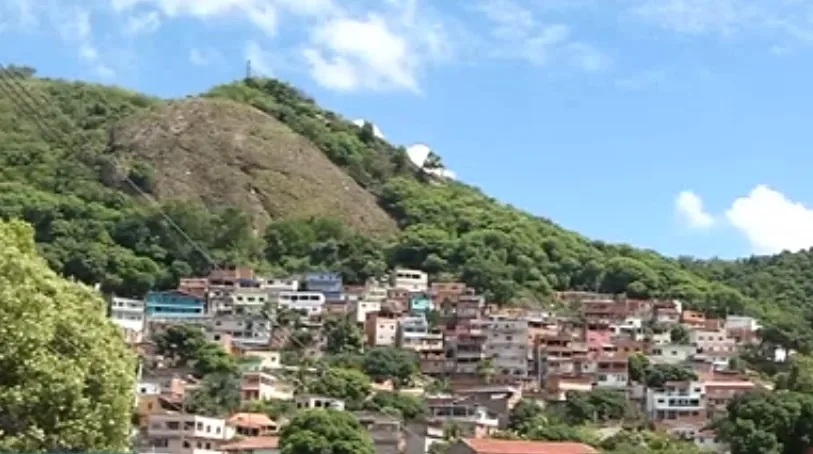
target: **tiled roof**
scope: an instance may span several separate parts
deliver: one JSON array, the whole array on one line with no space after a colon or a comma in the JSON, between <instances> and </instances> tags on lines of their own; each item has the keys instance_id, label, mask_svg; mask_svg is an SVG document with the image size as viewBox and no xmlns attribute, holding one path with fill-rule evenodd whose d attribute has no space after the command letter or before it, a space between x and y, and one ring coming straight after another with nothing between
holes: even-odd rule
<instances>
[{"instance_id":1,"label":"tiled roof","mask_svg":"<svg viewBox=\"0 0 813 454\"><path fill-rule=\"evenodd\" d=\"M461 441L467 445L474 451L479 454L598 454L597 450L585 444L570 442L550 442L515 440L483 439L465 439Z\"/></svg>"},{"instance_id":2,"label":"tiled roof","mask_svg":"<svg viewBox=\"0 0 813 454\"><path fill-rule=\"evenodd\" d=\"M271 449L277 449L279 444L279 438L271 436L261 436L257 437L249 437L236 442L231 443L221 446L220 450L225 451L241 451L248 450Z\"/></svg>"},{"instance_id":3,"label":"tiled roof","mask_svg":"<svg viewBox=\"0 0 813 454\"><path fill-rule=\"evenodd\" d=\"M275 425L275 422L265 414L259 413L252 413L242 412L232 415L228 420L228 422L234 425L245 427L261 427Z\"/></svg>"}]
</instances>

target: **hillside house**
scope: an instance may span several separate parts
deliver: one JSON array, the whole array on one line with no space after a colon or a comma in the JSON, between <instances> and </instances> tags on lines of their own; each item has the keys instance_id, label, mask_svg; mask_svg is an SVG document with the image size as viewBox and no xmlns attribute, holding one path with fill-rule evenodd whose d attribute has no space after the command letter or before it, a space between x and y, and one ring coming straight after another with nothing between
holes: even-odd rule
<instances>
[{"instance_id":1,"label":"hillside house","mask_svg":"<svg viewBox=\"0 0 813 454\"><path fill-rule=\"evenodd\" d=\"M145 314L147 318L164 320L169 319L200 318L205 317L206 307L206 299L176 290L168 291L153 291L148 293L145 298Z\"/></svg>"},{"instance_id":2,"label":"hillside house","mask_svg":"<svg viewBox=\"0 0 813 454\"><path fill-rule=\"evenodd\" d=\"M322 271L307 273L304 278L305 286L308 291L322 293L326 299L335 300L339 300L343 299L343 281L340 273L333 272Z\"/></svg>"},{"instance_id":3,"label":"hillside house","mask_svg":"<svg viewBox=\"0 0 813 454\"><path fill-rule=\"evenodd\" d=\"M407 269L401 268L396 268L391 275L391 286L396 289L405 290L409 292L427 292L429 289L428 274L420 270Z\"/></svg>"},{"instance_id":4,"label":"hillside house","mask_svg":"<svg viewBox=\"0 0 813 454\"><path fill-rule=\"evenodd\" d=\"M450 446L447 451L447 454L598 454L599 451L592 447L583 443L567 442L532 441L522 440L513 440L491 439L483 438L481 439L465 439L458 441Z\"/></svg>"},{"instance_id":5,"label":"hillside house","mask_svg":"<svg viewBox=\"0 0 813 454\"><path fill-rule=\"evenodd\" d=\"M131 332L132 342L141 342L145 331L146 313L145 302L141 300L117 297L113 296L110 300L109 305L109 316L112 321L126 332Z\"/></svg>"}]
</instances>

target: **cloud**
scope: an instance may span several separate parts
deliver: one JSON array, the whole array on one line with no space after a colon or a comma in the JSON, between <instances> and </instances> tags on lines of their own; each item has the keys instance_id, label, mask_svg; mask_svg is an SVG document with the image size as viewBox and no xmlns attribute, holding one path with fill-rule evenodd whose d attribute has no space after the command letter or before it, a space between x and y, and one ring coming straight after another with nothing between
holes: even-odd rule
<instances>
[{"instance_id":1,"label":"cloud","mask_svg":"<svg viewBox=\"0 0 813 454\"><path fill-rule=\"evenodd\" d=\"M383 140L387 140L385 136L378 126L373 123L369 122L372 126L374 136ZM362 129L367 121L363 119L357 119L351 122Z\"/></svg>"},{"instance_id":2,"label":"cloud","mask_svg":"<svg viewBox=\"0 0 813 454\"><path fill-rule=\"evenodd\" d=\"M715 218L705 210L702 199L697 195L691 191L682 191L678 196L675 203L675 207L678 214L687 224L690 228L697 229L706 229L712 227L715 223Z\"/></svg>"},{"instance_id":3,"label":"cloud","mask_svg":"<svg viewBox=\"0 0 813 454\"><path fill-rule=\"evenodd\" d=\"M417 70L417 57L411 50L406 39L393 31L381 16L371 14L361 19L337 18L320 25L312 32L311 45L304 50L303 54L310 66L311 74L316 81L327 87L342 90L353 90L359 88L367 88L377 90L396 88L418 91Z\"/></svg>"},{"instance_id":4,"label":"cloud","mask_svg":"<svg viewBox=\"0 0 813 454\"><path fill-rule=\"evenodd\" d=\"M125 34L132 35L150 34L158 29L161 23L161 21L159 13L155 11L150 11L143 13L134 15L129 17L124 27Z\"/></svg>"},{"instance_id":5,"label":"cloud","mask_svg":"<svg viewBox=\"0 0 813 454\"><path fill-rule=\"evenodd\" d=\"M492 49L492 56L498 58L519 59L527 61L535 65L543 65L553 62L563 62L589 72L593 72L610 67L611 58L591 44L574 38L571 26L560 22L542 20L540 16L543 11L529 9L512 0L481 0L474 4L474 9L482 14L490 24L491 41L485 44ZM556 9L566 8L565 4L559 4Z\"/></svg>"},{"instance_id":6,"label":"cloud","mask_svg":"<svg viewBox=\"0 0 813 454\"><path fill-rule=\"evenodd\" d=\"M784 194L765 185L757 185L748 195L736 199L725 213L728 222L743 233L751 245L754 253L761 254L768 254L777 253L785 250L796 251L813 246L813 208L809 208L801 203L790 200Z\"/></svg>"},{"instance_id":7,"label":"cloud","mask_svg":"<svg viewBox=\"0 0 813 454\"><path fill-rule=\"evenodd\" d=\"M98 76L104 79L110 79L115 77L115 71L103 61L96 46L94 38L90 11L79 7L51 10L52 19L61 38L65 42L72 43L77 46L78 56L92 67Z\"/></svg>"},{"instance_id":8,"label":"cloud","mask_svg":"<svg viewBox=\"0 0 813 454\"><path fill-rule=\"evenodd\" d=\"M272 0L110 0L111 8L119 13L129 12L139 6L153 8L162 15L171 18L189 16L204 20L210 20L232 16L246 19L267 34L272 35L276 33L278 24L277 4Z\"/></svg>"},{"instance_id":9,"label":"cloud","mask_svg":"<svg viewBox=\"0 0 813 454\"><path fill-rule=\"evenodd\" d=\"M221 59L221 57L219 53L211 49L192 48L189 52L189 60L193 65L198 66L207 66Z\"/></svg>"}]
</instances>

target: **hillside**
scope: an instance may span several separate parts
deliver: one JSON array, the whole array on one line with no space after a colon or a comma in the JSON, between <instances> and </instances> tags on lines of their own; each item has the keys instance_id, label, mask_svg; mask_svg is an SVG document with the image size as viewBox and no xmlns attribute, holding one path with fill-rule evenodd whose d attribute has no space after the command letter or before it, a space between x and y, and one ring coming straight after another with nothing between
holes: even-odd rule
<instances>
[{"instance_id":1,"label":"hillside","mask_svg":"<svg viewBox=\"0 0 813 454\"><path fill-rule=\"evenodd\" d=\"M727 311L765 316L776 323L795 323L798 329L810 330L804 318L813 312L802 273L786 274L784 281L763 285L762 273L749 271L749 262L713 263L668 259L654 252L590 240L553 223L498 202L465 183L432 181L409 164L405 152L320 106L291 86L271 79L243 81L216 87L199 99L168 102L114 88L62 81L27 79L25 85L48 102L40 117L54 128L64 127L65 141L43 133L0 93L0 216L24 218L36 226L38 243L53 268L88 282L102 282L107 290L136 295L150 288L171 286L179 275L205 272L208 261L169 226L152 205L122 189L119 173L125 171L146 190L153 192L167 213L218 262L250 262L262 268L293 271L327 267L341 270L349 281L357 281L395 266L419 267L438 277L460 278L487 293L495 301L546 300L553 290L582 289L644 297L680 297L691 305L720 315ZM771 297L789 285L805 299ZM394 237L367 234L389 230L389 216L401 231ZM317 170L331 179L305 182L306 170ZM294 150L320 151L333 165L311 152L300 161ZM190 128L187 132L172 133L178 121ZM255 236L258 218L269 225ZM774 265L782 275L785 264Z\"/></svg>"},{"instance_id":2,"label":"hillside","mask_svg":"<svg viewBox=\"0 0 813 454\"><path fill-rule=\"evenodd\" d=\"M389 234L396 230L395 222L377 206L375 197L360 187L355 181L333 164L311 143L275 119L244 104L218 99L192 99L167 103L161 107L136 114L116 124L111 131L110 150L124 173L140 163L149 163L152 175L149 190L160 199L181 199L198 201L209 207L233 206L251 215L254 225L263 230L271 219L323 216L336 217L362 232L373 234Z\"/></svg>"}]
</instances>

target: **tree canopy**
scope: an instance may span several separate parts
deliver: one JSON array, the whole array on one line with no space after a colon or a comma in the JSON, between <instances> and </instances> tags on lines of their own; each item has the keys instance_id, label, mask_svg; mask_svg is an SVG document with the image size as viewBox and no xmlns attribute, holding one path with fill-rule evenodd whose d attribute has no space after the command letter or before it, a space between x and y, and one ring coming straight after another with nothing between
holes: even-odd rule
<instances>
[{"instance_id":1,"label":"tree canopy","mask_svg":"<svg viewBox=\"0 0 813 454\"><path fill-rule=\"evenodd\" d=\"M282 454L375 454L375 449L370 435L351 413L330 409L311 409L298 412L281 431L279 446Z\"/></svg>"},{"instance_id":2,"label":"tree canopy","mask_svg":"<svg viewBox=\"0 0 813 454\"><path fill-rule=\"evenodd\" d=\"M0 222L0 351L0 451L32 452L37 451L64 452L77 451L124 452L129 444L131 414L134 400L136 362L119 329L106 318L104 301L94 289L58 277L37 254L33 229L20 222Z\"/></svg>"}]
</instances>

